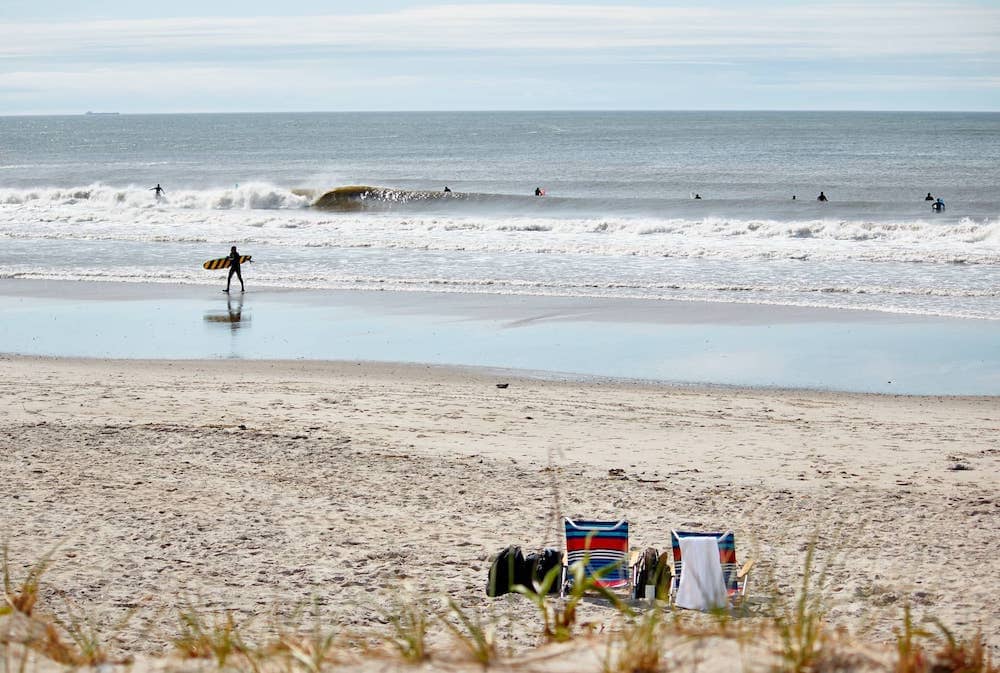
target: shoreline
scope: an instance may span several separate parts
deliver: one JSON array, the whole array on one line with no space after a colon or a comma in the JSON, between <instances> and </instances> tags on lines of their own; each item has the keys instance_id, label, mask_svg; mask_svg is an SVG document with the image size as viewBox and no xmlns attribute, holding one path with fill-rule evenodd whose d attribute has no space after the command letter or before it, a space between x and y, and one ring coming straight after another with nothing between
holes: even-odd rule
<instances>
[{"instance_id":1,"label":"shoreline","mask_svg":"<svg viewBox=\"0 0 1000 673\"><path fill-rule=\"evenodd\" d=\"M582 320L649 322L659 324L691 323L758 324L821 321L850 322L994 322L987 318L944 316L875 310L863 308L810 306L775 303L750 303L659 298L642 298L537 294L508 294L479 292L360 288L356 289L316 288L266 285L252 287L244 296L257 295L271 299L278 297L316 306L343 304L368 306L376 296L391 310L403 311L441 299L454 302L451 310L470 313L472 317L506 317L520 313L525 303L537 303L543 307L561 307L567 314L543 315L546 320ZM172 281L124 282L117 280L85 280L0 278L0 296L47 299L68 298L91 301L130 301L219 298L215 291L217 283L181 283ZM230 298L238 297L242 293L232 292Z\"/></svg>"},{"instance_id":2,"label":"shoreline","mask_svg":"<svg viewBox=\"0 0 1000 673\"><path fill-rule=\"evenodd\" d=\"M438 293L266 289L228 295L199 286L0 280L0 308L8 319L0 327L0 353L65 357L189 360L279 360L392 362L466 367L559 379L772 389L841 391L915 395L993 396L1000 394L1000 363L995 344L1000 335L1000 321L948 319L858 311L747 304Z\"/></svg>"},{"instance_id":3,"label":"shoreline","mask_svg":"<svg viewBox=\"0 0 1000 673\"><path fill-rule=\"evenodd\" d=\"M325 375L343 375L359 368L378 374L390 372L446 379L457 377L480 382L487 385L525 383L535 383L566 387L587 386L654 393L672 392L698 394L766 394L778 397L792 397L804 394L833 400L841 398L863 400L868 398L883 399L984 402L1000 399L1000 393L979 395L953 394L915 394L835 390L820 388L802 388L694 382L679 382L650 379L587 375L545 370L531 370L484 366L387 361L317 360L294 359L255 359L239 360L240 369L258 373L279 368L305 377L319 372ZM178 366L188 366L211 370L218 368L220 374L232 369L233 360L223 358L129 358L39 355L0 352L0 362L8 361L27 365L47 363L74 365L135 365L169 370Z\"/></svg>"}]
</instances>

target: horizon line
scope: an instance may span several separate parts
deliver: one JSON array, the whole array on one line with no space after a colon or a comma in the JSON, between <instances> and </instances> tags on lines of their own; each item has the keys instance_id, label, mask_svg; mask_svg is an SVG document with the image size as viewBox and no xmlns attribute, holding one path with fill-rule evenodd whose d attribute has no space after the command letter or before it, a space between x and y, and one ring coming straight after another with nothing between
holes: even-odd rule
<instances>
[{"instance_id":1,"label":"horizon line","mask_svg":"<svg viewBox=\"0 0 1000 673\"><path fill-rule=\"evenodd\" d=\"M0 114L0 118L41 117L188 115L307 114L435 114L450 113L454 114L475 113L508 114L541 113L746 113L880 113L918 114L923 113L948 114L1000 114L1000 109L897 109L887 108L879 109L847 108L841 109L803 108L581 108L496 109L482 108L463 109L407 109L277 110L211 110L123 112L112 110L89 110L78 112L32 112Z\"/></svg>"}]
</instances>

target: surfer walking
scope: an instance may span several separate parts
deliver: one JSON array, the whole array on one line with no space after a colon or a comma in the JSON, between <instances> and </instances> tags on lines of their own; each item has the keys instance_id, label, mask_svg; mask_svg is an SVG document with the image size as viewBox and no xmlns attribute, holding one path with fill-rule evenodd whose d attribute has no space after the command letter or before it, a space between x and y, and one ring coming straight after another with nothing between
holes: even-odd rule
<instances>
[{"instance_id":1,"label":"surfer walking","mask_svg":"<svg viewBox=\"0 0 1000 673\"><path fill-rule=\"evenodd\" d=\"M154 187L149 189L154 192L156 201L160 200L162 195L165 194L165 190L161 187L159 183Z\"/></svg>"},{"instance_id":2,"label":"surfer walking","mask_svg":"<svg viewBox=\"0 0 1000 673\"><path fill-rule=\"evenodd\" d=\"M231 279L235 273L240 282L241 286L241 292L245 292L245 288L241 273L240 264L241 257L237 250L236 245L232 246L229 256L230 270L227 279L227 286L224 292L228 293L230 290Z\"/></svg>"}]
</instances>

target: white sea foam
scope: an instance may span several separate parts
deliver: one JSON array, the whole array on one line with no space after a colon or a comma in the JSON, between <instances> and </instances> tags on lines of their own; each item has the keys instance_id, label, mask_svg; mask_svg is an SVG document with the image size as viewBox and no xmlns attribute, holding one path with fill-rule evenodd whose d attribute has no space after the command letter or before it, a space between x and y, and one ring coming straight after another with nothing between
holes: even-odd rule
<instances>
[{"instance_id":1,"label":"white sea foam","mask_svg":"<svg viewBox=\"0 0 1000 673\"><path fill-rule=\"evenodd\" d=\"M116 188L98 185L66 189L0 190L0 237L82 240L246 242L313 247L384 247L396 249L466 250L625 256L629 255L726 259L851 259L872 261L955 262L970 264L1000 264L1000 218L943 222L929 218L904 221L881 221L825 219L790 221L770 219L573 216L507 216L495 214L329 213L309 210L307 198L270 184L254 183L231 189L177 191L158 203L145 188Z\"/></svg>"},{"instance_id":2,"label":"white sea foam","mask_svg":"<svg viewBox=\"0 0 1000 673\"><path fill-rule=\"evenodd\" d=\"M148 188L135 186L114 187L96 183L88 186L67 188L0 189L0 205L30 205L40 210L62 206L77 206L102 210L147 209L155 208L168 209L224 210L239 209L254 210L299 209L309 206L309 199L285 189L264 183L249 183L228 188L205 190L179 190L166 193L162 199L156 199Z\"/></svg>"}]
</instances>

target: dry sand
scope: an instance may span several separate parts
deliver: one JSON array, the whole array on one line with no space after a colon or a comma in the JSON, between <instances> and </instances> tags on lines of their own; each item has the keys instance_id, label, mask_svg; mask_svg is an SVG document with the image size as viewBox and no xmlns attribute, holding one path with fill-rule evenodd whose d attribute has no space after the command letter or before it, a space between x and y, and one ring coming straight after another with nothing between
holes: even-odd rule
<instances>
[{"instance_id":1,"label":"dry sand","mask_svg":"<svg viewBox=\"0 0 1000 673\"><path fill-rule=\"evenodd\" d=\"M739 556L756 556L753 612L766 613L773 590L790 593L801 579L807 544L815 533L820 566L829 568L830 621L874 642L889 640L907 601L917 617L935 616L965 635L981 628L996 648L1000 617L996 593L1000 571L1000 405L997 398L898 397L790 391L688 388L532 380L495 372L359 363L210 361L111 361L0 357L0 536L8 540L15 575L58 545L44 583L43 604L60 613L66 600L108 625L131 609L137 612L121 634L124 649L150 653L167 649L176 624L175 607L184 600L254 618L250 628L265 629L271 616L317 599L325 616L357 634L383 631L399 586L421 599L448 594L475 611L519 620L509 643L519 651L532 644L537 619L523 598L490 601L483 596L490 554L513 541L534 548L560 545L558 515L629 518L634 545L665 547L671 527L734 528ZM599 625L612 621L612 610L595 601L586 605L583 618Z\"/></svg>"}]
</instances>

